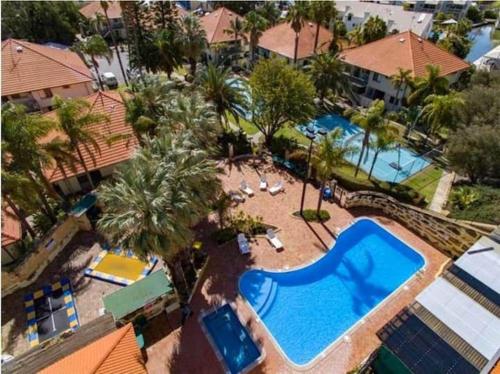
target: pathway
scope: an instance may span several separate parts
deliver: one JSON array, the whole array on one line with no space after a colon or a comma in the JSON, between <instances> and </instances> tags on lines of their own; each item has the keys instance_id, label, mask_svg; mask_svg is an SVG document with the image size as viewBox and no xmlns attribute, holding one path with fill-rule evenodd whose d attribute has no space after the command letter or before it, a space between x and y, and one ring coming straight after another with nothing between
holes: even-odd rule
<instances>
[{"instance_id":1,"label":"pathway","mask_svg":"<svg viewBox=\"0 0 500 374\"><path fill-rule=\"evenodd\" d=\"M432 200L431 204L430 204L428 209L438 213L443 213L443 208L447 201L455 176L455 172L444 171L440 179Z\"/></svg>"}]
</instances>

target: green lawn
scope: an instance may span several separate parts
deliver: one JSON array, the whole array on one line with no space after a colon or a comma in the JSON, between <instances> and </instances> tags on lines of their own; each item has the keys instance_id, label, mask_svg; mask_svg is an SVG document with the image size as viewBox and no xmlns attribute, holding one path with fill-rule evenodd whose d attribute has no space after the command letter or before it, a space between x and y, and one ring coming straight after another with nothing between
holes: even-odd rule
<instances>
[{"instance_id":1,"label":"green lawn","mask_svg":"<svg viewBox=\"0 0 500 374\"><path fill-rule=\"evenodd\" d=\"M252 123L248 121L245 118L241 117L239 119L239 124L244 131L250 136L255 134L259 131L257 127ZM227 113L227 114L229 121L237 125L236 121L233 115L229 113Z\"/></svg>"},{"instance_id":2,"label":"green lawn","mask_svg":"<svg viewBox=\"0 0 500 374\"><path fill-rule=\"evenodd\" d=\"M410 178L403 182L404 185L411 187L423 195L424 195L428 205L432 201L434 194L442 174L444 170L434 165L430 165L430 166L410 177Z\"/></svg>"},{"instance_id":3,"label":"green lawn","mask_svg":"<svg viewBox=\"0 0 500 374\"><path fill-rule=\"evenodd\" d=\"M308 146L310 145L310 140L303 134L294 127L290 126L286 126L279 130L275 135L275 137L277 137L281 136L290 139L294 139L298 144Z\"/></svg>"}]
</instances>

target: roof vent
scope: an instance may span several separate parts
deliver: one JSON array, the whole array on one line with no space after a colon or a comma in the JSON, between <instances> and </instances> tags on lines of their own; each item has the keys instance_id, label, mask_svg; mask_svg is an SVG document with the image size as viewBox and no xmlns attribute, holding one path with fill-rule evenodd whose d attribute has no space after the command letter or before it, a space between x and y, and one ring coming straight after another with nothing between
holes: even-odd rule
<instances>
[{"instance_id":1,"label":"roof vent","mask_svg":"<svg viewBox=\"0 0 500 374\"><path fill-rule=\"evenodd\" d=\"M404 43L405 39L404 38L400 38L399 41L400 43Z\"/></svg>"},{"instance_id":2,"label":"roof vent","mask_svg":"<svg viewBox=\"0 0 500 374\"><path fill-rule=\"evenodd\" d=\"M23 51L23 47L22 46L18 46L17 45L16 50L18 53L22 53Z\"/></svg>"},{"instance_id":3,"label":"roof vent","mask_svg":"<svg viewBox=\"0 0 500 374\"><path fill-rule=\"evenodd\" d=\"M423 39L422 41L422 38L419 38L417 39L419 43L422 43Z\"/></svg>"}]
</instances>

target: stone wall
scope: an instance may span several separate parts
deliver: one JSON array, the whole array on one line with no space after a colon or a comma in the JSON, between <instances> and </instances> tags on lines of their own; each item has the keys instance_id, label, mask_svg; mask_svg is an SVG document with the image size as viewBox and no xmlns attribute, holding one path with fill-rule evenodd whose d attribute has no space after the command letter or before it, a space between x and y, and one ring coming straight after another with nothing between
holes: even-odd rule
<instances>
[{"instance_id":1,"label":"stone wall","mask_svg":"<svg viewBox=\"0 0 500 374\"><path fill-rule=\"evenodd\" d=\"M81 230L87 231L91 229L90 223L85 214L80 217L68 216L64 221L56 225L36 244L36 248L18 265L10 271L2 270L1 281L2 279L2 297L6 296L33 283L47 266L65 247L77 232Z\"/></svg>"},{"instance_id":2,"label":"stone wall","mask_svg":"<svg viewBox=\"0 0 500 374\"><path fill-rule=\"evenodd\" d=\"M343 193L341 200L341 206L345 208L364 207L373 208L381 210L387 215L397 220L406 227L420 236L446 255L452 258L457 258L483 235L488 235L488 232L456 220L448 218L442 215L406 204L401 203L395 199L382 193L367 191L357 191L359 192Z\"/></svg>"}]
</instances>

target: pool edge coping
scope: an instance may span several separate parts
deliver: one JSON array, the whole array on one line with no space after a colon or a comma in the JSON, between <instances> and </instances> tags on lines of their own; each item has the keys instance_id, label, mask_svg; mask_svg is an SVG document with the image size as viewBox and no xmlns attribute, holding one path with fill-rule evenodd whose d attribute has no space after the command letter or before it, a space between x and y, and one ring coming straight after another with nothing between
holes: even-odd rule
<instances>
[{"instance_id":1,"label":"pool edge coping","mask_svg":"<svg viewBox=\"0 0 500 374\"><path fill-rule=\"evenodd\" d=\"M398 293L410 282L414 280L417 276L425 271L427 267L427 258L417 249L398 236L391 232L375 219L367 216L363 216L353 219L351 222L338 232L337 237L357 222L361 220L367 220L371 221L420 255L424 261L423 266L397 288L388 295L378 304L342 334L315 356L310 361L303 365L297 364L292 360L288 356L264 322L241 291L240 283L243 275L248 272L256 270L279 273L293 272L310 266L327 256L335 246L337 239L333 240L332 244L326 253L304 265L302 265L289 269L276 269L272 270L261 268L252 268L242 273L238 279L238 293L250 309L256 320L265 330L270 337L278 352L285 360L289 364L295 369L301 371L309 370L317 365L331 353L334 347L345 337L351 333L357 328L364 323L367 318L382 307L394 296Z\"/></svg>"}]
</instances>

